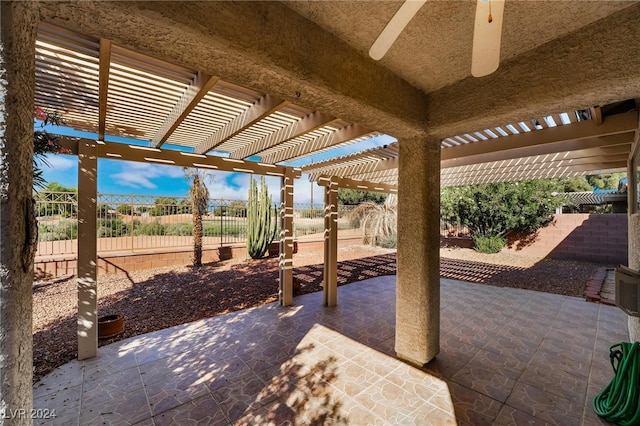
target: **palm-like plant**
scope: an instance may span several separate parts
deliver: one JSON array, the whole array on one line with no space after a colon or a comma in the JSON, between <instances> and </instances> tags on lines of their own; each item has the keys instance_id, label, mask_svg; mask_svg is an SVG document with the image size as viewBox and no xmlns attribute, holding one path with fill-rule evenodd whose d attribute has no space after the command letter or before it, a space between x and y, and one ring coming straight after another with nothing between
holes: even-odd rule
<instances>
[{"instance_id":1,"label":"palm-like plant","mask_svg":"<svg viewBox=\"0 0 640 426\"><path fill-rule=\"evenodd\" d=\"M206 215L209 197L209 192L205 182L208 180L213 181L213 175L207 172L196 169L185 168L185 176L191 183L189 191L189 195L191 206L193 225L194 251L193 262L194 267L202 266L202 247L203 227L202 216Z\"/></svg>"},{"instance_id":2,"label":"palm-like plant","mask_svg":"<svg viewBox=\"0 0 640 426\"><path fill-rule=\"evenodd\" d=\"M360 222L360 227L363 234L363 243L367 243L371 245L380 245L381 242L395 237L397 233L397 196L394 194L390 194L382 205L370 202L366 202L359 205L352 211L351 215Z\"/></svg>"}]
</instances>

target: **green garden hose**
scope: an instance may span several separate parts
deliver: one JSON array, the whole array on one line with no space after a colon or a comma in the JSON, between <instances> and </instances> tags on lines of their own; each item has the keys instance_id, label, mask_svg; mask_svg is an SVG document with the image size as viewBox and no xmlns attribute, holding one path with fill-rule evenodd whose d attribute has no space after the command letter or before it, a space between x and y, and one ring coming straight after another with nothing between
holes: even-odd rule
<instances>
[{"instance_id":1,"label":"green garden hose","mask_svg":"<svg viewBox=\"0 0 640 426\"><path fill-rule=\"evenodd\" d=\"M610 361L614 371L614 376L611 382L593 400L593 408L597 415L612 423L616 423L623 426L640 425L640 347L638 342L631 343L627 342L621 342L610 347Z\"/></svg>"}]
</instances>

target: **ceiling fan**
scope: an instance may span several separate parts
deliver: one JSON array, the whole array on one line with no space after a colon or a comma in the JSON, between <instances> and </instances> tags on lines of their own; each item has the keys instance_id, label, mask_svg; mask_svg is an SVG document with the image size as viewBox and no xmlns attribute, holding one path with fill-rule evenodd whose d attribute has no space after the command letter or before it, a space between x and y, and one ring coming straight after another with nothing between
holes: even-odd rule
<instances>
[{"instance_id":1,"label":"ceiling fan","mask_svg":"<svg viewBox=\"0 0 640 426\"><path fill-rule=\"evenodd\" d=\"M500 58L500 49L504 4L504 0L477 0L473 38L471 74L475 77L487 76L498 69ZM406 26L428 0L406 0L388 23L371 47L369 53L372 59L381 60Z\"/></svg>"}]
</instances>

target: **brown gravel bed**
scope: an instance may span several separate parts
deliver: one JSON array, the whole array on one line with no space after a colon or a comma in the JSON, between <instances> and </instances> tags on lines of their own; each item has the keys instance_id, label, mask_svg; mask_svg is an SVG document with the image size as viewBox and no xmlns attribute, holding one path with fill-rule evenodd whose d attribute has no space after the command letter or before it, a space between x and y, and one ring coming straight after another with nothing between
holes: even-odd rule
<instances>
[{"instance_id":1,"label":"brown gravel bed","mask_svg":"<svg viewBox=\"0 0 640 426\"><path fill-rule=\"evenodd\" d=\"M112 339L100 341L101 346L129 337L275 301L278 289L278 265L276 257L259 260L233 260L211 264L195 269L188 267L171 267L135 272L128 275L101 275L98 279L99 296L98 307L100 315L122 314L126 322L124 333ZM492 285L516 287L562 294L580 296L588 279L599 265L578 262L515 258L501 254L486 258L470 250L462 249L442 249L441 275ZM55 368L75 358L77 342L76 332L77 292L75 278L60 283L34 289L33 300L34 381ZM396 274L395 251L365 246L339 247L339 286L376 276ZM323 265L316 262L322 257L321 249L294 255L295 275L301 285L298 295L321 290ZM459 277L454 274L468 275Z\"/></svg>"}]
</instances>

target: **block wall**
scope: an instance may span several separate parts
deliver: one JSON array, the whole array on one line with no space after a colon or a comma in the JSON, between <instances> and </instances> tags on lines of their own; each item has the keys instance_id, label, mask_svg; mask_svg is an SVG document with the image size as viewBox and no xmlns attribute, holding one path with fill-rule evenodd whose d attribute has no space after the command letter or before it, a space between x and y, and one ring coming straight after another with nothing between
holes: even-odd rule
<instances>
[{"instance_id":1,"label":"block wall","mask_svg":"<svg viewBox=\"0 0 640 426\"><path fill-rule=\"evenodd\" d=\"M613 264L627 264L628 250L628 219L626 214L564 214L555 216L553 222L533 235L511 235L508 245L503 251L527 255L553 258L558 259L571 259Z\"/></svg>"}]
</instances>

